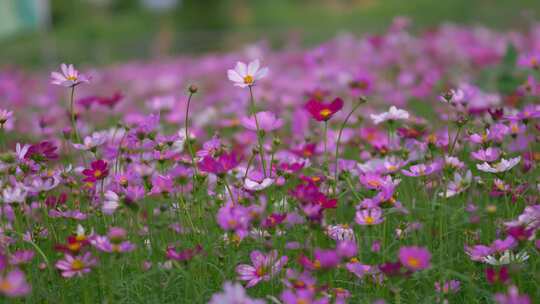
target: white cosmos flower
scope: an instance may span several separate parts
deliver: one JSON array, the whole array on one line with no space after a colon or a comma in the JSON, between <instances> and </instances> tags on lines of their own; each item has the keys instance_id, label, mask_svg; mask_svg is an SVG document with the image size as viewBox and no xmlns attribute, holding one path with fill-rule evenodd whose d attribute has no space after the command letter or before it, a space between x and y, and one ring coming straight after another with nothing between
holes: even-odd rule
<instances>
[{"instance_id":1,"label":"white cosmos flower","mask_svg":"<svg viewBox=\"0 0 540 304\"><path fill-rule=\"evenodd\" d=\"M84 139L82 144L76 143L73 144L73 147L79 150L90 150L94 148L103 144L107 139L107 135L108 135L106 131L102 132L95 132L90 136L86 136Z\"/></svg>"},{"instance_id":2,"label":"white cosmos flower","mask_svg":"<svg viewBox=\"0 0 540 304\"><path fill-rule=\"evenodd\" d=\"M409 119L409 114L407 111L400 109L396 108L395 106L391 106L388 112L384 112L379 114L371 114L370 117L376 125L386 121L391 120L391 121L400 120L405 120Z\"/></svg>"},{"instance_id":3,"label":"white cosmos flower","mask_svg":"<svg viewBox=\"0 0 540 304\"><path fill-rule=\"evenodd\" d=\"M21 185L17 185L16 187L11 187L9 186L4 189L2 193L2 196L4 203L23 203L26 199L27 194L27 190Z\"/></svg>"},{"instance_id":4,"label":"white cosmos flower","mask_svg":"<svg viewBox=\"0 0 540 304\"><path fill-rule=\"evenodd\" d=\"M268 187L274 183L274 179L270 178L264 178L261 182L257 181L246 178L245 182L244 183L244 188L251 191L259 191L264 189Z\"/></svg>"},{"instance_id":5,"label":"white cosmos flower","mask_svg":"<svg viewBox=\"0 0 540 304\"><path fill-rule=\"evenodd\" d=\"M115 192L108 190L105 194L105 201L103 202L102 211L103 213L108 215L112 215L119 206L121 204L119 203L120 199L119 197Z\"/></svg>"},{"instance_id":6,"label":"white cosmos flower","mask_svg":"<svg viewBox=\"0 0 540 304\"><path fill-rule=\"evenodd\" d=\"M518 157L507 160L503 158L498 163L492 164L485 162L481 164L477 164L477 169L484 172L493 173L497 173L504 172L509 170L515 166L520 162L521 158L519 155Z\"/></svg>"},{"instance_id":7,"label":"white cosmos flower","mask_svg":"<svg viewBox=\"0 0 540 304\"><path fill-rule=\"evenodd\" d=\"M227 73L229 80L233 82L235 86L243 88L254 85L257 81L263 78L267 75L268 71L267 67L259 69L260 64L258 59L251 62L247 65L242 62L237 62L237 63L234 69L228 69Z\"/></svg>"},{"instance_id":8,"label":"white cosmos flower","mask_svg":"<svg viewBox=\"0 0 540 304\"><path fill-rule=\"evenodd\" d=\"M470 170L463 176L457 172L455 172L454 176L454 180L449 182L448 185L446 192L439 193L440 196L444 196L448 198L452 197L462 192L467 189L470 185L472 180L472 174Z\"/></svg>"},{"instance_id":9,"label":"white cosmos flower","mask_svg":"<svg viewBox=\"0 0 540 304\"><path fill-rule=\"evenodd\" d=\"M485 263L496 266L502 265L506 265L514 263L523 263L528 260L529 256L527 252L525 251L524 250L516 254L515 254L509 250L507 250L498 258L492 255L488 255L481 260Z\"/></svg>"}]
</instances>

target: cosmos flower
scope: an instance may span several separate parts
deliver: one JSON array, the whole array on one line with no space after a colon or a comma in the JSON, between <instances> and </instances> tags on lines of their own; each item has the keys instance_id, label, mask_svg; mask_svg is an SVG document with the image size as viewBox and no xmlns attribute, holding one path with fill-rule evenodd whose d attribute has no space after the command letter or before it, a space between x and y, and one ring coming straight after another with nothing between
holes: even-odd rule
<instances>
[{"instance_id":1,"label":"cosmos flower","mask_svg":"<svg viewBox=\"0 0 540 304\"><path fill-rule=\"evenodd\" d=\"M256 123L254 116L247 117L243 117L240 122L246 129L253 131L257 131L257 122L259 126L259 129L268 132L276 130L282 127L283 123L283 120L277 117L274 113L267 111L262 111L264 112L259 112L255 114L257 119Z\"/></svg>"},{"instance_id":2,"label":"cosmos flower","mask_svg":"<svg viewBox=\"0 0 540 304\"><path fill-rule=\"evenodd\" d=\"M278 253L275 249L266 255L258 250L251 252L250 257L253 265L241 264L236 267L236 271L239 276L238 279L249 283L245 286L248 288L253 287L261 281L269 281L273 277L278 274L289 259L285 256L278 258Z\"/></svg>"},{"instance_id":3,"label":"cosmos flower","mask_svg":"<svg viewBox=\"0 0 540 304\"><path fill-rule=\"evenodd\" d=\"M108 215L112 215L115 211L120 205L120 198L116 192L109 190L104 195L105 199L104 201L101 209L104 214Z\"/></svg>"},{"instance_id":4,"label":"cosmos flower","mask_svg":"<svg viewBox=\"0 0 540 304\"><path fill-rule=\"evenodd\" d=\"M479 164L476 165L477 169L484 172L493 173L498 173L507 171L511 169L515 166L520 162L521 158L519 155L518 157L512 158L508 160L502 158L498 163L490 164L486 162Z\"/></svg>"},{"instance_id":5,"label":"cosmos flower","mask_svg":"<svg viewBox=\"0 0 540 304\"><path fill-rule=\"evenodd\" d=\"M73 147L79 150L92 150L105 143L107 139L107 133L105 132L95 132L90 136L86 136L83 141L83 143L73 143Z\"/></svg>"},{"instance_id":6,"label":"cosmos flower","mask_svg":"<svg viewBox=\"0 0 540 304\"><path fill-rule=\"evenodd\" d=\"M382 216L382 209L378 208L371 208L367 209L357 210L355 218L356 223L360 225L365 226L377 225L383 222L384 220Z\"/></svg>"},{"instance_id":7,"label":"cosmos flower","mask_svg":"<svg viewBox=\"0 0 540 304\"><path fill-rule=\"evenodd\" d=\"M216 158L210 156L206 156L200 161L198 165L200 170L203 172L216 174L217 175L224 174L234 168L239 164L239 160L237 156L234 152L229 153L224 153L220 155Z\"/></svg>"},{"instance_id":8,"label":"cosmos flower","mask_svg":"<svg viewBox=\"0 0 540 304\"><path fill-rule=\"evenodd\" d=\"M238 303L247 304L263 304L266 302L262 300L254 299L250 298L241 284L238 283L224 282L223 292L219 292L214 294L210 300L209 304L240 304Z\"/></svg>"},{"instance_id":9,"label":"cosmos flower","mask_svg":"<svg viewBox=\"0 0 540 304\"><path fill-rule=\"evenodd\" d=\"M379 124L386 121L390 121L405 120L409 119L409 115L410 116L408 112L404 110L396 108L395 106L391 106L389 110L389 111L378 114L371 114L370 117L375 125Z\"/></svg>"},{"instance_id":10,"label":"cosmos flower","mask_svg":"<svg viewBox=\"0 0 540 304\"><path fill-rule=\"evenodd\" d=\"M489 147L486 149L481 149L477 151L473 152L471 152L471 156L476 159L480 161L487 162L493 162L497 160L501 154L501 150L497 148Z\"/></svg>"},{"instance_id":11,"label":"cosmos flower","mask_svg":"<svg viewBox=\"0 0 540 304\"><path fill-rule=\"evenodd\" d=\"M332 102L328 103L324 103L320 101L312 99L307 102L304 107L311 115L315 120L320 121L327 121L332 118L333 115L343 108L343 100L338 97L333 100Z\"/></svg>"},{"instance_id":12,"label":"cosmos flower","mask_svg":"<svg viewBox=\"0 0 540 304\"><path fill-rule=\"evenodd\" d=\"M24 273L18 269L13 269L6 274L0 277L0 293L10 298L15 297L19 297L24 296L30 293L31 289L30 285L27 282Z\"/></svg>"},{"instance_id":13,"label":"cosmos flower","mask_svg":"<svg viewBox=\"0 0 540 304\"><path fill-rule=\"evenodd\" d=\"M0 109L0 127L3 128L6 123L13 117L13 112L5 109Z\"/></svg>"},{"instance_id":14,"label":"cosmos flower","mask_svg":"<svg viewBox=\"0 0 540 304\"><path fill-rule=\"evenodd\" d=\"M516 286L513 285L508 288L508 292L507 294L499 293L495 294L494 297L498 304L530 304L532 303L529 297L526 295L519 294L519 292Z\"/></svg>"},{"instance_id":15,"label":"cosmos flower","mask_svg":"<svg viewBox=\"0 0 540 304\"><path fill-rule=\"evenodd\" d=\"M92 267L97 264L97 259L94 258L90 252L86 252L80 256L73 256L69 254L65 254L64 259L60 260L56 263L56 267L62 272L62 276L66 278L70 278L74 276L78 276L81 277L85 274L90 272Z\"/></svg>"},{"instance_id":16,"label":"cosmos flower","mask_svg":"<svg viewBox=\"0 0 540 304\"><path fill-rule=\"evenodd\" d=\"M235 86L242 88L255 85L257 81L258 81L265 77L268 73L268 67L260 68L260 63L258 59L251 62L247 65L242 62L237 62L237 63L234 69L230 69L227 71L228 79L233 82Z\"/></svg>"},{"instance_id":17,"label":"cosmos flower","mask_svg":"<svg viewBox=\"0 0 540 304\"><path fill-rule=\"evenodd\" d=\"M101 180L107 177L109 172L108 165L106 161L100 159L95 161L94 160L91 164L91 168L83 170L82 172L86 177L88 179L92 181L96 181Z\"/></svg>"},{"instance_id":18,"label":"cosmos flower","mask_svg":"<svg viewBox=\"0 0 540 304\"><path fill-rule=\"evenodd\" d=\"M55 72L51 72L51 83L57 85L67 87L73 87L82 83L89 83L89 78L83 74L76 70L72 64L68 65L62 63L60 66L61 73Z\"/></svg>"},{"instance_id":19,"label":"cosmos flower","mask_svg":"<svg viewBox=\"0 0 540 304\"><path fill-rule=\"evenodd\" d=\"M345 224L340 224L336 225L330 225L326 227L326 234L332 239L336 241L351 241L355 240L355 236L354 231L352 228Z\"/></svg>"},{"instance_id":20,"label":"cosmos flower","mask_svg":"<svg viewBox=\"0 0 540 304\"><path fill-rule=\"evenodd\" d=\"M414 271L422 270L430 267L431 254L426 248L414 246L406 247L400 247L398 255L400 261L402 265L411 270Z\"/></svg>"}]
</instances>

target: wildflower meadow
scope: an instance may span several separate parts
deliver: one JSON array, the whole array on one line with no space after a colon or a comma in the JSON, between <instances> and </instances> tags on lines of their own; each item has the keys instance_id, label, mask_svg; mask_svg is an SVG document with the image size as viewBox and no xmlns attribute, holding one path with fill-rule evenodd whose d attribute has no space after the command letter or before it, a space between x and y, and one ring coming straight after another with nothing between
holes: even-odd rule
<instances>
[{"instance_id":1,"label":"wildflower meadow","mask_svg":"<svg viewBox=\"0 0 540 304\"><path fill-rule=\"evenodd\" d=\"M0 303L207 303L216 304L467 303L540 304L540 25L515 32L448 24L427 30L410 31L408 19L398 18L381 34L341 35L314 47L285 46L276 50L263 43L237 47L237 51L96 66L60 61L49 71L0 70Z\"/></svg>"}]
</instances>

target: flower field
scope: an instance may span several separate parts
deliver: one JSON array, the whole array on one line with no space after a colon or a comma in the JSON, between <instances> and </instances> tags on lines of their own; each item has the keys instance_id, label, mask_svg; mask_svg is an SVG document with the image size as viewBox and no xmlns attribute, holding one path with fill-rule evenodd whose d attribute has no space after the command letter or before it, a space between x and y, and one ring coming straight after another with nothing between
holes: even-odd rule
<instances>
[{"instance_id":1,"label":"flower field","mask_svg":"<svg viewBox=\"0 0 540 304\"><path fill-rule=\"evenodd\" d=\"M0 190L0 293L6 303L205 303L219 304L276 303L290 304L363 303L482 303L519 304L540 303L540 169L540 26L513 32L500 32L484 28L444 25L432 30L412 34L405 19L397 19L383 34L358 36L342 35L308 50L291 44L275 51L261 42L232 52L97 67L59 63L55 71L25 72L12 67L0 71Z\"/></svg>"}]
</instances>

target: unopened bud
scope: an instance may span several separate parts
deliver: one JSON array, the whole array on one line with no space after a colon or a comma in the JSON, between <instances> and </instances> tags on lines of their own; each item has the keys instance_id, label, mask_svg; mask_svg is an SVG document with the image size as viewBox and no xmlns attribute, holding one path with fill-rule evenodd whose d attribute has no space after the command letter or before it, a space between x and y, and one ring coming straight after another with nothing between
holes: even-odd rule
<instances>
[{"instance_id":1,"label":"unopened bud","mask_svg":"<svg viewBox=\"0 0 540 304\"><path fill-rule=\"evenodd\" d=\"M198 89L198 87L194 85L190 85L188 89L189 93L193 94L197 93Z\"/></svg>"}]
</instances>

